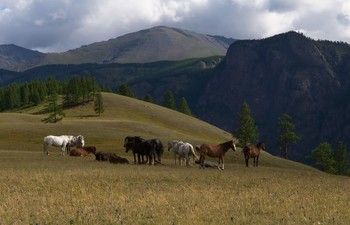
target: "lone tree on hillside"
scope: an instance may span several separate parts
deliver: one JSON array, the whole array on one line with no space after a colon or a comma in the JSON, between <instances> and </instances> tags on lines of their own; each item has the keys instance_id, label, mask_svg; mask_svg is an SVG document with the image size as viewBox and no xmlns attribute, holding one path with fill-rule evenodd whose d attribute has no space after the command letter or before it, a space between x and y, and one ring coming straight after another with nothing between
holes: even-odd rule
<instances>
[{"instance_id":1,"label":"lone tree on hillside","mask_svg":"<svg viewBox=\"0 0 350 225\"><path fill-rule=\"evenodd\" d=\"M254 118L252 117L249 105L245 102L242 105L241 111L238 115L238 128L236 129L235 136L239 141L239 142L242 147L245 146L249 143L255 143L258 139L258 135L259 135L256 127Z\"/></svg>"},{"instance_id":2,"label":"lone tree on hillside","mask_svg":"<svg viewBox=\"0 0 350 225\"><path fill-rule=\"evenodd\" d=\"M193 116L193 115L188 104L186 99L183 97L182 97L178 111L187 115L192 116Z\"/></svg>"},{"instance_id":3,"label":"lone tree on hillside","mask_svg":"<svg viewBox=\"0 0 350 225\"><path fill-rule=\"evenodd\" d=\"M152 96L149 94L147 94L143 99L143 101L149 102L150 103L154 103Z\"/></svg>"},{"instance_id":4,"label":"lone tree on hillside","mask_svg":"<svg viewBox=\"0 0 350 225\"><path fill-rule=\"evenodd\" d=\"M95 95L94 105L94 109L95 113L99 115L99 116L104 112L104 108L103 99L101 92L97 92Z\"/></svg>"},{"instance_id":5,"label":"lone tree on hillside","mask_svg":"<svg viewBox=\"0 0 350 225\"><path fill-rule=\"evenodd\" d=\"M297 142L300 140L299 136L295 133L294 132L295 127L293 123L292 122L292 118L290 115L286 114L282 114L278 119L279 133L278 132L277 143L278 147L283 151L284 157L286 160L288 157L289 145Z\"/></svg>"},{"instance_id":6,"label":"lone tree on hillside","mask_svg":"<svg viewBox=\"0 0 350 225\"><path fill-rule=\"evenodd\" d=\"M165 95L163 101L163 106L171 109L176 110L176 105L173 94L171 91L168 91Z\"/></svg>"},{"instance_id":7,"label":"lone tree on hillside","mask_svg":"<svg viewBox=\"0 0 350 225\"><path fill-rule=\"evenodd\" d=\"M48 97L48 104L46 109L49 113L49 116L41 121L48 123L56 123L62 120L65 115L65 114L63 111L62 105L58 104L58 94L54 92Z\"/></svg>"}]
</instances>

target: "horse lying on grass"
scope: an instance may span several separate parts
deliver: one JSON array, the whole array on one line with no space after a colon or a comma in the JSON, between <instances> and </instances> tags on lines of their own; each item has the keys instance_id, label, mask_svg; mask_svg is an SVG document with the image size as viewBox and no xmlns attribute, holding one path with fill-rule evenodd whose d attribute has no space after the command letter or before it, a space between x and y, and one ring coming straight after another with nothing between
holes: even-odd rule
<instances>
[{"instance_id":1,"label":"horse lying on grass","mask_svg":"<svg viewBox=\"0 0 350 225\"><path fill-rule=\"evenodd\" d=\"M71 156L87 156L91 153L95 154L96 152L96 147L94 146L86 146L84 147L76 148L71 150L69 154Z\"/></svg>"},{"instance_id":2,"label":"horse lying on grass","mask_svg":"<svg viewBox=\"0 0 350 225\"><path fill-rule=\"evenodd\" d=\"M117 154L111 153L97 152L99 153L94 153L95 157L97 161L107 161L111 163L118 164L118 163L123 164L129 164L129 161L125 158L115 155Z\"/></svg>"}]
</instances>

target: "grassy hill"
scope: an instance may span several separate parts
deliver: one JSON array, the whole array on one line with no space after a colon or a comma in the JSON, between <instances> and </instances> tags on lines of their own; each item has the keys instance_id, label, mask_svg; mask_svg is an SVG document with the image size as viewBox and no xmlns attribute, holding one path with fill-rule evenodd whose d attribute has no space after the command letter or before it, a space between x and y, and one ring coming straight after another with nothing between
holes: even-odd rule
<instances>
[{"instance_id":1,"label":"grassy hill","mask_svg":"<svg viewBox=\"0 0 350 225\"><path fill-rule=\"evenodd\" d=\"M275 157L265 152L261 154L259 168L245 168L240 150L234 153L230 150L225 157L225 172L211 169L201 170L196 166L187 168L174 165L172 155L166 149L162 165L153 166L143 165L120 165L96 162L93 157L60 157L58 148L51 148L51 155L47 156L42 153L42 138L49 134L84 134L87 145L95 145L98 150L114 152L132 161L132 154L126 154L122 146L124 137L128 135L140 135L146 138L159 138L164 142L171 139L180 139L196 144L207 142L219 143L232 138L229 133L196 119L162 107L133 99L109 93L103 93L105 112L101 117L96 117L90 104L66 110L66 117L60 124L45 124L40 121L46 116L38 114L44 106L26 109L13 113L0 113L0 200L0 224L254 224L257 220L261 224L347 224L350 219L348 212L350 181L348 177L334 176L323 173L304 165Z\"/></svg>"},{"instance_id":2,"label":"grassy hill","mask_svg":"<svg viewBox=\"0 0 350 225\"><path fill-rule=\"evenodd\" d=\"M135 99L118 95L111 93L103 93L105 111L99 118L94 112L92 103L72 108L65 110L66 116L61 123L53 124L48 124L40 121L48 115L40 114L44 105L20 110L14 113L2 113L0 119L0 149L11 150L38 151L42 152L42 138L48 135L55 135L68 134L75 135L82 134L85 138L86 145L95 145L99 151L111 151L131 158L131 155L126 155L123 146L124 138L129 135L139 135L147 139L160 138L166 146L168 140L181 140L189 142L195 145L203 143L221 143L226 141L232 139L232 135L227 132L209 124L197 119L160 106ZM262 152L262 163L273 166L289 166L297 168L309 168L304 165L281 159L273 156L266 152ZM240 151L234 153L228 152L227 162L243 163L243 156ZM52 148L51 151L58 153L58 148ZM170 154L166 151L165 157L171 157Z\"/></svg>"}]
</instances>

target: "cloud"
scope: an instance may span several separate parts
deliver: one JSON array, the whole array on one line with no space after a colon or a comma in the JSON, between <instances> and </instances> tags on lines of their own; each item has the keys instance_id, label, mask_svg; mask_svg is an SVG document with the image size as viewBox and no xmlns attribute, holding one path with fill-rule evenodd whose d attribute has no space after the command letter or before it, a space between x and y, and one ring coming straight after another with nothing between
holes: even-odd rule
<instances>
[{"instance_id":1,"label":"cloud","mask_svg":"<svg viewBox=\"0 0 350 225\"><path fill-rule=\"evenodd\" d=\"M181 28L201 33L244 39L262 38L291 30L301 31L306 35L316 39L326 39L350 42L350 3L346 0L325 0L321 1L307 0L191 0L98 0L63 0L59 1L49 0L45 1L37 0L3 0L0 4L0 44L13 43L27 48L45 51L63 51L94 42L106 40L153 26L162 25Z\"/></svg>"}]
</instances>

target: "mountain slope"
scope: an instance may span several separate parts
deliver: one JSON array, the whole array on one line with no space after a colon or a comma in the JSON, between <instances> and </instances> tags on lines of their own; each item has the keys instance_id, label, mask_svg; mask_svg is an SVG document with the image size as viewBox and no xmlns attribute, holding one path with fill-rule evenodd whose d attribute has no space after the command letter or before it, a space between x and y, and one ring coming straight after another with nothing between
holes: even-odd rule
<instances>
[{"instance_id":1,"label":"mountain slope","mask_svg":"<svg viewBox=\"0 0 350 225\"><path fill-rule=\"evenodd\" d=\"M19 112L13 113L1 113L0 122L0 149L28 151L38 151L42 152L42 137L51 134L84 134L86 145L96 145L99 151L110 151L122 155L126 155L131 158L131 154L126 154L123 145L124 138L129 135L139 135L147 139L154 138L158 138L162 140L165 146L164 159L173 159L173 154L167 150L167 140L182 140L187 141L194 145L205 143L220 143L232 139L232 134L205 122L170 109L135 99L118 95L111 93L102 93L103 95L105 112L100 117L96 116L93 110L93 103L82 105L65 110L66 117L58 124L44 124L41 120L47 116L40 113L45 104L35 107L27 109L23 109ZM273 156L266 152L262 152L260 159L260 166L283 168L287 168L293 170L316 171L315 169L302 164L278 158ZM243 156L240 149L235 152L230 151L226 153L225 162L238 164L244 168L244 163Z\"/></svg>"},{"instance_id":2,"label":"mountain slope","mask_svg":"<svg viewBox=\"0 0 350 225\"><path fill-rule=\"evenodd\" d=\"M350 97L349 93L350 75L349 65L350 53L350 45L343 43L336 43L325 41L315 41L295 32L290 32L262 40L238 41L231 45L220 69L218 76L212 77L199 100L197 106L197 115L201 115L202 119L232 132L237 126L236 122L238 113L243 102L248 102L258 127L261 139L268 140L271 152L281 155L275 144L277 133L277 118L284 113L291 115L301 140L294 148L290 154L293 159L303 160L320 142L327 141L334 143L339 140L347 141L350 134L350 117L348 112L350 108Z\"/></svg>"},{"instance_id":3,"label":"mountain slope","mask_svg":"<svg viewBox=\"0 0 350 225\"><path fill-rule=\"evenodd\" d=\"M49 64L56 63L64 64L69 63L74 63L78 64L83 63L142 63L169 60L178 60L211 56L216 55L225 55L228 47L234 41L231 39L223 39L219 37L210 36L179 29L166 27L152 27L154 28L139 31L106 41L95 43L63 53L55 54L48 54Z\"/></svg>"},{"instance_id":4,"label":"mountain slope","mask_svg":"<svg viewBox=\"0 0 350 225\"><path fill-rule=\"evenodd\" d=\"M15 45L10 44L8 45L0 45L0 68L16 71L21 71L41 64L45 57L45 54L40 52L36 51L29 50Z\"/></svg>"},{"instance_id":5,"label":"mountain slope","mask_svg":"<svg viewBox=\"0 0 350 225\"><path fill-rule=\"evenodd\" d=\"M11 45L0 45L0 69L21 71L42 65L53 64L72 64L95 63L101 64L118 63L141 63L170 60L174 61L192 58L198 58L218 55L224 56L230 44L236 40L218 36L205 35L185 30L160 26L135 32L117 38L95 43L61 53L50 53L46 54L26 49Z\"/></svg>"}]
</instances>

